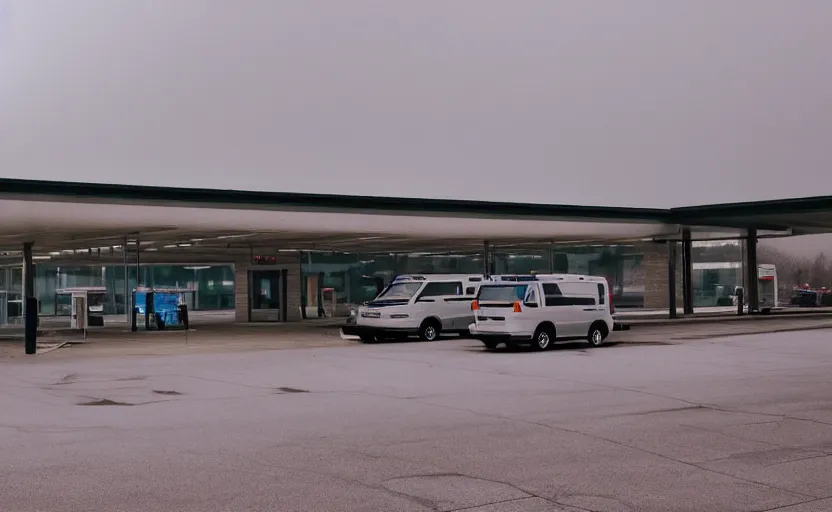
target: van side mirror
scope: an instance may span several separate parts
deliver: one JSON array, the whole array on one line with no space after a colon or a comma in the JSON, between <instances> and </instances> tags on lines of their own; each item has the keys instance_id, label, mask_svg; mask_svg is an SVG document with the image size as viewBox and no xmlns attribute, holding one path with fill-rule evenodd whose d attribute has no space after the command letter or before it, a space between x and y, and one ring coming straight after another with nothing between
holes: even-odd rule
<instances>
[{"instance_id":1,"label":"van side mirror","mask_svg":"<svg viewBox=\"0 0 832 512\"><path fill-rule=\"evenodd\" d=\"M522 304L524 304L524 306L531 308L537 308L538 306L537 302L535 301L526 301Z\"/></svg>"}]
</instances>

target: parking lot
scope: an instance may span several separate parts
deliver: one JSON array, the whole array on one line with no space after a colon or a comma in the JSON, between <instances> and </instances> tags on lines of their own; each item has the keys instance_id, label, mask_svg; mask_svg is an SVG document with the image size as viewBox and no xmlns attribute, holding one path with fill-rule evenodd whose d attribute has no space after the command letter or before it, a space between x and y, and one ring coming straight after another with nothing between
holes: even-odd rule
<instances>
[{"instance_id":1,"label":"parking lot","mask_svg":"<svg viewBox=\"0 0 832 512\"><path fill-rule=\"evenodd\" d=\"M816 512L832 510L832 399L830 330L816 330L671 340L668 335L593 349L575 343L547 352L484 350L477 341L450 338L436 343L362 344L332 336L322 345L289 350L183 351L153 355L151 351L118 355L90 345L87 358L78 346L48 354L0 361L0 458L0 510L12 512L99 510L144 511L429 511L757 511Z\"/></svg>"}]
</instances>

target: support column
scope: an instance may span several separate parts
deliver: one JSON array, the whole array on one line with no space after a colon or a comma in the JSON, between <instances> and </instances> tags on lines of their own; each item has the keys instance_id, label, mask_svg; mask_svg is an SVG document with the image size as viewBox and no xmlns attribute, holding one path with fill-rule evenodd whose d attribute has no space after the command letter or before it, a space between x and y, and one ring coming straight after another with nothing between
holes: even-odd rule
<instances>
[{"instance_id":1,"label":"support column","mask_svg":"<svg viewBox=\"0 0 832 512\"><path fill-rule=\"evenodd\" d=\"M484 241L483 252L483 271L485 278L489 277L492 273L492 267L491 262L493 256L490 249L490 245L488 241Z\"/></svg>"},{"instance_id":2,"label":"support column","mask_svg":"<svg viewBox=\"0 0 832 512\"><path fill-rule=\"evenodd\" d=\"M550 245L548 249L548 253L549 273L554 275L555 271L555 249L554 245Z\"/></svg>"},{"instance_id":3,"label":"support column","mask_svg":"<svg viewBox=\"0 0 832 512\"><path fill-rule=\"evenodd\" d=\"M132 295L130 292L129 283L128 250L128 237L124 237L124 242L122 247L123 251L124 283L123 281L124 305L127 324L130 324L132 316Z\"/></svg>"},{"instance_id":4,"label":"support column","mask_svg":"<svg viewBox=\"0 0 832 512\"><path fill-rule=\"evenodd\" d=\"M748 303L748 310L749 314L756 313L759 309L759 281L757 255L757 229L748 229L746 249L746 262L745 262L747 278L747 290L746 295Z\"/></svg>"},{"instance_id":5,"label":"support column","mask_svg":"<svg viewBox=\"0 0 832 512\"><path fill-rule=\"evenodd\" d=\"M682 258L683 272L682 270L683 284L683 314L689 315L694 313L694 305L693 307L694 298L692 276L692 242L690 228L685 228L683 231L682 252L683 250Z\"/></svg>"},{"instance_id":6,"label":"support column","mask_svg":"<svg viewBox=\"0 0 832 512\"><path fill-rule=\"evenodd\" d=\"M667 242L668 252L668 297L669 317L673 319L677 318L676 287L676 272L677 250L677 243L674 239Z\"/></svg>"},{"instance_id":7,"label":"support column","mask_svg":"<svg viewBox=\"0 0 832 512\"><path fill-rule=\"evenodd\" d=\"M140 262L140 238L137 232L135 243L136 243L136 261L137 283L137 289L142 286L142 280Z\"/></svg>"},{"instance_id":8,"label":"support column","mask_svg":"<svg viewBox=\"0 0 832 512\"><path fill-rule=\"evenodd\" d=\"M25 354L36 354L37 340L37 301L35 297L35 281L32 251L33 243L28 242L23 245L23 262L22 275L23 281L22 285L24 325Z\"/></svg>"}]
</instances>

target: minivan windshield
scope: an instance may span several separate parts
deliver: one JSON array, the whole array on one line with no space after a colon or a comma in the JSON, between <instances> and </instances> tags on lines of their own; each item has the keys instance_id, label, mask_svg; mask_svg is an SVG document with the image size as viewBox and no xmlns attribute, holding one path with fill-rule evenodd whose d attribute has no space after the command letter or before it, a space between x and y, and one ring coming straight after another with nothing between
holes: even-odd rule
<instances>
[{"instance_id":1,"label":"minivan windshield","mask_svg":"<svg viewBox=\"0 0 832 512\"><path fill-rule=\"evenodd\" d=\"M478 298L479 302L510 303L515 302L524 298L528 285L523 284L521 285L485 285L480 288Z\"/></svg>"},{"instance_id":2,"label":"minivan windshield","mask_svg":"<svg viewBox=\"0 0 832 512\"><path fill-rule=\"evenodd\" d=\"M377 297L376 300L409 300L417 293L422 286L423 283L419 282L408 282L404 283L396 283L392 284Z\"/></svg>"}]
</instances>

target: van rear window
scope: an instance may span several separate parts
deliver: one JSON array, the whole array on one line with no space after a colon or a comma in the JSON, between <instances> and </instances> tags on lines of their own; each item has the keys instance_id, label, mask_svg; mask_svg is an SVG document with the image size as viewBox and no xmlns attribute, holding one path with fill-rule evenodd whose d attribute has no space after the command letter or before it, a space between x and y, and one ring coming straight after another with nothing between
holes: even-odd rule
<instances>
[{"instance_id":1,"label":"van rear window","mask_svg":"<svg viewBox=\"0 0 832 512\"><path fill-rule=\"evenodd\" d=\"M528 285L515 285L481 286L477 299L481 302L488 302L511 303L524 299Z\"/></svg>"}]
</instances>

